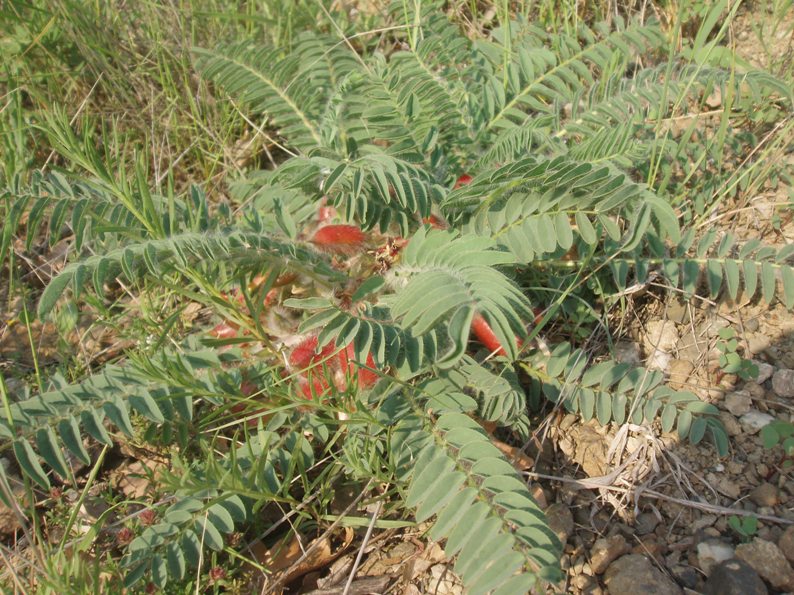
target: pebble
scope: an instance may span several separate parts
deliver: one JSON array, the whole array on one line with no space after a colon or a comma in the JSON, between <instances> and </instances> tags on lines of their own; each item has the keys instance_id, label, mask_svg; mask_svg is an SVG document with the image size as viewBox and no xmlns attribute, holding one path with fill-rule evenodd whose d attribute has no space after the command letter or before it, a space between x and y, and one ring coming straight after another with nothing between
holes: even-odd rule
<instances>
[{"instance_id":1,"label":"pebble","mask_svg":"<svg viewBox=\"0 0 794 595\"><path fill-rule=\"evenodd\" d=\"M638 343L631 341L618 341L614 347L614 358L620 363L624 363L634 365L639 365L641 362L641 353Z\"/></svg>"},{"instance_id":2,"label":"pebble","mask_svg":"<svg viewBox=\"0 0 794 595\"><path fill-rule=\"evenodd\" d=\"M595 574L602 574L614 560L632 550L622 535L614 535L610 537L598 539L594 544L591 550L591 557L590 564L591 568Z\"/></svg>"},{"instance_id":3,"label":"pebble","mask_svg":"<svg viewBox=\"0 0 794 595\"><path fill-rule=\"evenodd\" d=\"M595 578L584 574L580 574L573 577L570 582L571 586L580 591L584 592L588 592L597 586L597 582Z\"/></svg>"},{"instance_id":4,"label":"pebble","mask_svg":"<svg viewBox=\"0 0 794 595\"><path fill-rule=\"evenodd\" d=\"M647 535L654 531L654 530L660 521L656 514L647 512L637 515L635 522L635 530L638 535Z\"/></svg>"},{"instance_id":5,"label":"pebble","mask_svg":"<svg viewBox=\"0 0 794 595\"><path fill-rule=\"evenodd\" d=\"M788 369L779 369L772 375L772 388L777 396L788 398L794 397L794 370Z\"/></svg>"},{"instance_id":6,"label":"pebble","mask_svg":"<svg viewBox=\"0 0 794 595\"><path fill-rule=\"evenodd\" d=\"M644 344L646 348L646 353L651 353L655 350L659 350L670 353L680 338L674 322L669 320L655 320L648 323L646 327L646 334L644 338Z\"/></svg>"},{"instance_id":7,"label":"pebble","mask_svg":"<svg viewBox=\"0 0 794 595\"><path fill-rule=\"evenodd\" d=\"M751 410L740 417L739 422L746 431L753 434L759 432L764 427L776 419L772 415L755 410Z\"/></svg>"},{"instance_id":8,"label":"pebble","mask_svg":"<svg viewBox=\"0 0 794 595\"><path fill-rule=\"evenodd\" d=\"M735 391L726 395L724 402L724 406L733 416L741 416L749 412L752 406L752 399L750 394L745 391Z\"/></svg>"},{"instance_id":9,"label":"pebble","mask_svg":"<svg viewBox=\"0 0 794 595\"><path fill-rule=\"evenodd\" d=\"M752 382L746 382L743 388L743 392L745 392L753 399L758 399L760 400L765 398L766 392L763 386L759 384Z\"/></svg>"},{"instance_id":10,"label":"pebble","mask_svg":"<svg viewBox=\"0 0 794 595\"><path fill-rule=\"evenodd\" d=\"M573 516L569 508L565 504L559 503L555 503L545 510L545 514L549 528L555 533L562 544L565 545L574 528L574 521Z\"/></svg>"},{"instance_id":11,"label":"pebble","mask_svg":"<svg viewBox=\"0 0 794 595\"><path fill-rule=\"evenodd\" d=\"M765 335L761 334L756 334L754 333L748 337L748 349L751 354L757 355L767 350L771 345L771 339Z\"/></svg>"},{"instance_id":12,"label":"pebble","mask_svg":"<svg viewBox=\"0 0 794 595\"><path fill-rule=\"evenodd\" d=\"M716 522L718 517L715 515L704 514L699 518L694 521L692 525L692 531L696 532L711 526Z\"/></svg>"},{"instance_id":13,"label":"pebble","mask_svg":"<svg viewBox=\"0 0 794 595\"><path fill-rule=\"evenodd\" d=\"M718 476L716 474L709 472L706 476L707 481L713 485L718 490L732 499L737 499L741 494L741 488L732 478L723 474Z\"/></svg>"},{"instance_id":14,"label":"pebble","mask_svg":"<svg viewBox=\"0 0 794 595\"><path fill-rule=\"evenodd\" d=\"M770 483L764 482L753 489L749 498L759 506L764 507L772 507L779 503L779 493L777 487Z\"/></svg>"},{"instance_id":15,"label":"pebble","mask_svg":"<svg viewBox=\"0 0 794 595\"><path fill-rule=\"evenodd\" d=\"M674 299L669 304L666 311L666 318L678 324L686 324L690 320L688 303L682 300Z\"/></svg>"},{"instance_id":16,"label":"pebble","mask_svg":"<svg viewBox=\"0 0 794 595\"><path fill-rule=\"evenodd\" d=\"M722 541L715 539L710 539L697 544L697 555L698 565L703 572L707 575L710 573L713 567L720 563L735 557L735 552L732 546Z\"/></svg>"},{"instance_id":17,"label":"pebble","mask_svg":"<svg viewBox=\"0 0 794 595\"><path fill-rule=\"evenodd\" d=\"M670 579L654 566L647 557L639 554L632 554L621 557L610 565L604 577L610 595L636 595L640 593L652 593L656 595L682 595L683 591Z\"/></svg>"},{"instance_id":18,"label":"pebble","mask_svg":"<svg viewBox=\"0 0 794 595\"><path fill-rule=\"evenodd\" d=\"M463 588L461 584L455 580L456 578L452 573L446 564L436 564L430 568L431 582L433 588L433 592L442 595L463 595Z\"/></svg>"},{"instance_id":19,"label":"pebble","mask_svg":"<svg viewBox=\"0 0 794 595\"><path fill-rule=\"evenodd\" d=\"M668 386L675 390L680 390L685 388L690 375L693 371L695 367L691 361L679 359L674 359L670 361L668 372Z\"/></svg>"},{"instance_id":20,"label":"pebble","mask_svg":"<svg viewBox=\"0 0 794 595\"><path fill-rule=\"evenodd\" d=\"M778 543L778 548L790 562L794 562L794 525L789 525L779 538Z\"/></svg>"},{"instance_id":21,"label":"pebble","mask_svg":"<svg viewBox=\"0 0 794 595\"><path fill-rule=\"evenodd\" d=\"M742 429L736 417L725 411L720 411L719 416L720 420L729 436L737 436L742 433Z\"/></svg>"},{"instance_id":22,"label":"pebble","mask_svg":"<svg viewBox=\"0 0 794 595\"><path fill-rule=\"evenodd\" d=\"M696 588L698 583L699 575L697 571L693 567L681 565L675 565L670 568L671 573L679 583L685 587L692 589Z\"/></svg>"},{"instance_id":23,"label":"pebble","mask_svg":"<svg viewBox=\"0 0 794 595\"><path fill-rule=\"evenodd\" d=\"M643 338L644 350L648 357L646 362L646 366L651 369L666 370L670 368L673 358L671 354L679 338L675 323L670 320L655 320L648 323L646 327L646 333Z\"/></svg>"},{"instance_id":24,"label":"pebble","mask_svg":"<svg viewBox=\"0 0 794 595\"><path fill-rule=\"evenodd\" d=\"M774 543L756 537L750 543L740 544L736 549L736 557L746 562L764 579L776 589L794 590L794 571L782 552Z\"/></svg>"},{"instance_id":25,"label":"pebble","mask_svg":"<svg viewBox=\"0 0 794 595\"><path fill-rule=\"evenodd\" d=\"M7 506L0 500L0 535L12 535L22 528L22 526L19 521L19 515L11 508Z\"/></svg>"},{"instance_id":26,"label":"pebble","mask_svg":"<svg viewBox=\"0 0 794 595\"><path fill-rule=\"evenodd\" d=\"M773 366L767 363L763 362L759 360L752 360L754 364L758 367L759 372L757 376L754 380L756 384L763 384L767 380L772 377L775 370Z\"/></svg>"},{"instance_id":27,"label":"pebble","mask_svg":"<svg viewBox=\"0 0 794 595\"><path fill-rule=\"evenodd\" d=\"M732 559L721 563L715 566L709 576L702 590L703 595L767 595L768 591L763 581L751 566L742 560Z\"/></svg>"}]
</instances>

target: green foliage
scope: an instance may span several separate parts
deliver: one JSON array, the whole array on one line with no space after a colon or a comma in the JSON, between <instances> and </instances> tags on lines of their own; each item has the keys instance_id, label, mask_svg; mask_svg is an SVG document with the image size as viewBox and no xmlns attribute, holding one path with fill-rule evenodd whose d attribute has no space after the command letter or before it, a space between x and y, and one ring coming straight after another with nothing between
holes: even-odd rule
<instances>
[{"instance_id":1,"label":"green foliage","mask_svg":"<svg viewBox=\"0 0 794 595\"><path fill-rule=\"evenodd\" d=\"M84 176L54 172L14 178L2 194L11 214L0 244L0 259L6 259L24 221L29 246L45 227L51 245L67 230L74 235L73 260L46 287L38 304L41 317L57 309L63 297L103 299L116 278L150 290L164 288L247 323L234 340L162 337L75 384L56 377L51 387L9 405L0 434L26 476L45 490L54 476L72 482L71 461L92 462L85 440L107 445L131 439L171 448L180 470L167 479L173 498L160 507L159 520L130 543L123 560L129 587L147 575L159 586L184 577L203 559L203 548L230 552L227 535L255 523L258 509L275 501L295 505L339 474L396 486L396 512L411 508L418 522L434 518L430 536L441 539L471 593L524 593L559 576L560 547L522 479L473 418L484 419L525 440L531 434L529 406L547 402L601 423L652 423L697 445L708 434L722 457L729 443L714 407L688 392L669 390L661 373L604 360L595 362L587 346L558 341L548 353L533 344L533 306L549 306L549 320L599 294L609 306L631 286L659 276L689 295L705 290L712 298L756 295L794 307L793 248L775 249L714 232L699 233L692 221L718 200L692 208L674 194L682 177L658 164L694 153L693 164L706 161L706 151L662 131L661 123L717 88L736 97L730 117L745 117L751 110L791 106L790 88L767 73L731 71L703 54L704 36L688 60L671 52L658 24L623 23L551 34L517 18L473 42L429 4L424 15L403 14L407 27L380 46L353 47L321 33L302 34L276 46L245 41L194 49L195 67L225 103L228 97L281 146L286 159L272 171L250 172L229 188L235 209L213 204L197 186L182 192L151 188L143 159L116 176L112 158L98 149L90 123L76 134L65 115L52 116L45 127L57 151L84 172ZM365 240L331 254L319 250L312 237L320 204L337 208L336 222L360 226ZM295 334L316 338L317 370L296 370L289 351ZM474 316L481 316L503 349L487 360L471 343ZM289 296L277 279L289 275L297 291ZM270 313L260 304L273 290L278 301ZM319 454L331 461L326 472L313 470ZM364 369L379 378L374 385L361 381ZM238 286L238 303L222 294ZM462 173L472 174L472 183L455 184ZM649 65L635 63L637 53L649 57ZM424 219L449 223L436 230ZM242 390L254 378L255 394Z\"/></svg>"},{"instance_id":2,"label":"green foliage","mask_svg":"<svg viewBox=\"0 0 794 595\"><path fill-rule=\"evenodd\" d=\"M724 373L731 374L736 374L744 380L749 380L758 376L759 371L758 367L752 360L744 359L737 353L738 341L736 338L736 332L731 328L723 328L718 331L719 337L724 341L717 344L717 347L721 353L719 361L720 366Z\"/></svg>"},{"instance_id":3,"label":"green foliage","mask_svg":"<svg viewBox=\"0 0 794 595\"><path fill-rule=\"evenodd\" d=\"M728 519L729 526L739 535L743 542L749 542L756 534L758 526L758 519L754 516L743 516L731 515Z\"/></svg>"},{"instance_id":4,"label":"green foliage","mask_svg":"<svg viewBox=\"0 0 794 595\"><path fill-rule=\"evenodd\" d=\"M629 422L638 425L660 418L662 430L668 432L676 429L680 438L697 445L707 433L711 435L720 457L728 454L728 436L718 419L718 409L713 405L702 401L695 395L686 391L674 391L663 385L664 377L663 373L608 360L589 366L586 354L580 349L574 349L567 343L562 343L547 357L538 353L524 365L525 370L534 377L531 391L561 405L570 412L579 414L585 420L596 418L601 424Z\"/></svg>"},{"instance_id":5,"label":"green foliage","mask_svg":"<svg viewBox=\"0 0 794 595\"><path fill-rule=\"evenodd\" d=\"M781 445L783 452L783 458L782 465L786 468L790 468L794 463L794 424L780 420L775 420L763 427L760 434L764 447L768 449Z\"/></svg>"}]
</instances>

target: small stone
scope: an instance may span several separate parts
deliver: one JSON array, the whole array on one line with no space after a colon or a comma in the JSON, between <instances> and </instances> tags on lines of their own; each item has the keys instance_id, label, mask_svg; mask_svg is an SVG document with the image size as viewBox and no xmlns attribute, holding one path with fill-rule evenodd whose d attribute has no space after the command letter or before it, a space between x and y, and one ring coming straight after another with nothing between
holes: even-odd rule
<instances>
[{"instance_id":1,"label":"small stone","mask_svg":"<svg viewBox=\"0 0 794 595\"><path fill-rule=\"evenodd\" d=\"M20 522L20 516L11 508L7 506L0 500L0 535L12 535L23 527Z\"/></svg>"},{"instance_id":2,"label":"small stone","mask_svg":"<svg viewBox=\"0 0 794 595\"><path fill-rule=\"evenodd\" d=\"M655 567L647 557L637 554L622 556L610 565L605 575L604 579L611 595L635 595L639 593L652 593L656 595L682 595L682 589Z\"/></svg>"},{"instance_id":3,"label":"small stone","mask_svg":"<svg viewBox=\"0 0 794 595\"><path fill-rule=\"evenodd\" d=\"M788 369L779 369L772 375L772 388L777 396L789 398L794 397L794 370Z\"/></svg>"},{"instance_id":4,"label":"small stone","mask_svg":"<svg viewBox=\"0 0 794 595\"><path fill-rule=\"evenodd\" d=\"M712 515L704 514L699 518L694 521L692 525L692 531L696 532L708 527L712 526L716 522L718 517L716 515Z\"/></svg>"},{"instance_id":5,"label":"small stone","mask_svg":"<svg viewBox=\"0 0 794 595\"><path fill-rule=\"evenodd\" d=\"M768 591L764 583L752 567L742 560L734 559L720 563L714 567L705 584L702 591L704 595L767 595Z\"/></svg>"},{"instance_id":6,"label":"small stone","mask_svg":"<svg viewBox=\"0 0 794 595\"><path fill-rule=\"evenodd\" d=\"M436 564L430 568L430 581L428 586L432 585L433 592L442 595L462 595L463 591L463 587L451 570L446 564Z\"/></svg>"},{"instance_id":7,"label":"small stone","mask_svg":"<svg viewBox=\"0 0 794 595\"><path fill-rule=\"evenodd\" d=\"M752 400L750 394L745 391L735 391L726 395L724 402L725 408L733 415L738 417L750 412L752 405Z\"/></svg>"},{"instance_id":8,"label":"small stone","mask_svg":"<svg viewBox=\"0 0 794 595\"><path fill-rule=\"evenodd\" d=\"M774 371L774 367L768 363L757 360L752 360L757 367L759 371L757 377L753 379L755 383L759 384L763 384L767 380L772 377Z\"/></svg>"},{"instance_id":9,"label":"small stone","mask_svg":"<svg viewBox=\"0 0 794 595\"><path fill-rule=\"evenodd\" d=\"M688 323L690 319L689 312L690 309L688 303L679 299L674 299L669 304L666 311L666 315L667 319L678 324L684 324Z\"/></svg>"},{"instance_id":10,"label":"small stone","mask_svg":"<svg viewBox=\"0 0 794 595\"><path fill-rule=\"evenodd\" d=\"M573 577L570 582L571 586L578 590L583 592L587 591L591 589L597 585L597 581L594 577L583 574L580 574Z\"/></svg>"},{"instance_id":11,"label":"small stone","mask_svg":"<svg viewBox=\"0 0 794 595\"><path fill-rule=\"evenodd\" d=\"M720 563L735 557L734 548L728 544L716 539L710 539L697 544L697 555L698 565L703 572L708 575L713 567Z\"/></svg>"},{"instance_id":12,"label":"small stone","mask_svg":"<svg viewBox=\"0 0 794 595\"><path fill-rule=\"evenodd\" d=\"M624 363L634 365L639 365L641 361L641 351L638 343L631 341L618 341L614 347L614 358L620 363Z\"/></svg>"},{"instance_id":13,"label":"small stone","mask_svg":"<svg viewBox=\"0 0 794 595\"><path fill-rule=\"evenodd\" d=\"M746 431L752 434L759 432L764 427L776 419L772 415L754 410L752 410L740 417L739 422Z\"/></svg>"},{"instance_id":14,"label":"small stone","mask_svg":"<svg viewBox=\"0 0 794 595\"><path fill-rule=\"evenodd\" d=\"M781 535L778 541L778 548L790 562L794 562L794 525L790 525Z\"/></svg>"},{"instance_id":15,"label":"small stone","mask_svg":"<svg viewBox=\"0 0 794 595\"><path fill-rule=\"evenodd\" d=\"M655 320L648 323L646 327L646 333L644 339L644 344L646 349L646 353L650 354L655 350L660 350L668 353L672 352L673 348L679 340L679 336L674 322L667 320Z\"/></svg>"},{"instance_id":16,"label":"small stone","mask_svg":"<svg viewBox=\"0 0 794 595\"><path fill-rule=\"evenodd\" d=\"M644 349L647 356L646 367L666 371L669 369L673 358L671 354L679 339L679 336L674 322L669 320L655 320L648 323L646 329L646 333L643 339Z\"/></svg>"},{"instance_id":17,"label":"small stone","mask_svg":"<svg viewBox=\"0 0 794 595\"><path fill-rule=\"evenodd\" d=\"M761 400L765 398L766 392L763 386L759 384L752 382L746 382L742 390L747 393L752 399L756 399Z\"/></svg>"},{"instance_id":18,"label":"small stone","mask_svg":"<svg viewBox=\"0 0 794 595\"><path fill-rule=\"evenodd\" d=\"M749 498L759 506L764 507L774 507L779 501L779 493L777 487L768 482L764 482L753 489Z\"/></svg>"},{"instance_id":19,"label":"small stone","mask_svg":"<svg viewBox=\"0 0 794 595\"><path fill-rule=\"evenodd\" d=\"M639 538L639 543L632 548L631 553L644 554L659 560L666 551L667 545L663 540L658 540L655 534L651 534L649 535L645 535Z\"/></svg>"},{"instance_id":20,"label":"small stone","mask_svg":"<svg viewBox=\"0 0 794 595\"><path fill-rule=\"evenodd\" d=\"M771 347L771 339L765 335L754 333L748 337L748 349L751 354L756 355L762 353Z\"/></svg>"},{"instance_id":21,"label":"small stone","mask_svg":"<svg viewBox=\"0 0 794 595\"><path fill-rule=\"evenodd\" d=\"M712 473L708 473L707 477L712 484L722 493L733 499L739 498L741 491L739 484L732 478L726 475L716 476Z\"/></svg>"},{"instance_id":22,"label":"small stone","mask_svg":"<svg viewBox=\"0 0 794 595\"><path fill-rule=\"evenodd\" d=\"M722 97L720 88L715 88L713 92L706 98L705 102L708 107L712 109L719 108L722 104Z\"/></svg>"},{"instance_id":23,"label":"small stone","mask_svg":"<svg viewBox=\"0 0 794 595\"><path fill-rule=\"evenodd\" d=\"M764 579L771 585L777 589L794 590L794 571L782 552L774 543L755 537L752 542L738 545L736 549L736 557L746 562Z\"/></svg>"},{"instance_id":24,"label":"small stone","mask_svg":"<svg viewBox=\"0 0 794 595\"><path fill-rule=\"evenodd\" d=\"M666 371L669 369L673 356L666 352L658 349L651 352L645 363L646 367L653 370Z\"/></svg>"},{"instance_id":25,"label":"small stone","mask_svg":"<svg viewBox=\"0 0 794 595\"><path fill-rule=\"evenodd\" d=\"M668 380L668 386L675 390L680 390L686 387L688 378L693 371L695 367L691 361L678 359L672 359L668 368L669 379Z\"/></svg>"},{"instance_id":26,"label":"small stone","mask_svg":"<svg viewBox=\"0 0 794 595\"><path fill-rule=\"evenodd\" d=\"M692 589L696 587L698 583L699 575L695 569L689 566L686 566L678 564L680 565L675 565L670 568L670 572L677 581L685 587Z\"/></svg>"},{"instance_id":27,"label":"small stone","mask_svg":"<svg viewBox=\"0 0 794 595\"><path fill-rule=\"evenodd\" d=\"M737 436L741 434L742 430L740 425L736 417L725 411L720 411L719 416L720 420L729 436Z\"/></svg>"},{"instance_id":28,"label":"small stone","mask_svg":"<svg viewBox=\"0 0 794 595\"><path fill-rule=\"evenodd\" d=\"M647 535L654 531L654 530L660 521L656 514L650 513L640 513L635 520L635 530L638 535Z\"/></svg>"},{"instance_id":29,"label":"small stone","mask_svg":"<svg viewBox=\"0 0 794 595\"><path fill-rule=\"evenodd\" d=\"M572 514L569 508L565 504L559 503L554 503L545 512L546 517L549 528L555 533L562 544L566 543L574 528L574 522Z\"/></svg>"},{"instance_id":30,"label":"small stone","mask_svg":"<svg viewBox=\"0 0 794 595\"><path fill-rule=\"evenodd\" d=\"M598 539L594 544L591 550L591 554L590 566L595 574L602 574L614 560L630 551L630 547L623 536L618 534L608 538Z\"/></svg>"}]
</instances>

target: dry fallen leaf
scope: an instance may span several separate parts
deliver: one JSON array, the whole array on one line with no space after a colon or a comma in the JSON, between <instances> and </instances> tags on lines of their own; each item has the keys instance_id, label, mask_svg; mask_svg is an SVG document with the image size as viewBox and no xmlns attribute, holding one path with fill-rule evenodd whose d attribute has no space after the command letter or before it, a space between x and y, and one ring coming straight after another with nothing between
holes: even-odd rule
<instances>
[{"instance_id":1,"label":"dry fallen leaf","mask_svg":"<svg viewBox=\"0 0 794 595\"><path fill-rule=\"evenodd\" d=\"M518 471L524 471L532 468L534 464L534 459L526 454L519 448L505 443L495 438L492 438L492 442L508 459Z\"/></svg>"},{"instance_id":2,"label":"dry fallen leaf","mask_svg":"<svg viewBox=\"0 0 794 595\"><path fill-rule=\"evenodd\" d=\"M287 584L308 573L325 567L342 554L352 543L354 536L353 528L348 527L341 529L341 534L324 535L314 540L302 549L299 535L291 534L267 550L261 542L254 543L250 548L254 558L258 563L272 572L272 578L282 584Z\"/></svg>"},{"instance_id":3,"label":"dry fallen leaf","mask_svg":"<svg viewBox=\"0 0 794 595\"><path fill-rule=\"evenodd\" d=\"M154 461L138 460L126 465L122 465L113 472L111 479L113 485L125 495L128 499L139 499L145 496L153 486L152 480L156 481L161 470L165 468L165 464L160 462Z\"/></svg>"}]
</instances>

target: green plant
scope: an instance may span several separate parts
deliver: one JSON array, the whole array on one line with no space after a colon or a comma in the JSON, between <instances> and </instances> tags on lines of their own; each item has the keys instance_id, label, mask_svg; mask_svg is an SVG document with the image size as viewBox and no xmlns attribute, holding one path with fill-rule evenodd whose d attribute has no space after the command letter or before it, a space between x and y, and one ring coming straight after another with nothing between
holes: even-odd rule
<instances>
[{"instance_id":1,"label":"green plant","mask_svg":"<svg viewBox=\"0 0 794 595\"><path fill-rule=\"evenodd\" d=\"M721 353L719 359L719 364L724 374L736 374L744 380L749 380L758 376L759 371L757 365L751 360L743 358L737 351L739 345L735 329L728 327L718 330L718 337L723 340L717 343L717 348Z\"/></svg>"},{"instance_id":2,"label":"green plant","mask_svg":"<svg viewBox=\"0 0 794 595\"><path fill-rule=\"evenodd\" d=\"M743 542L749 542L757 532L758 524L758 518L754 516L742 516L732 515L728 517L728 525L739 535Z\"/></svg>"},{"instance_id":3,"label":"green plant","mask_svg":"<svg viewBox=\"0 0 794 595\"><path fill-rule=\"evenodd\" d=\"M67 227L74 236L75 259L50 282L38 302L41 318L58 308L63 296L109 300L108 285L118 278L141 292L166 291L213 308L224 320L210 333L172 338L175 314L168 314L159 337L76 384L54 375L47 389L6 406L0 434L27 478L43 489L74 478L67 456L90 464L85 437L109 446L124 438L169 448L174 471L163 478L163 489L174 496L159 507L158 521L132 540L122 561L128 586L147 575L158 585L183 579L205 560L203 550L230 551L226 535L260 521L254 513L274 502L302 510L344 474L352 481L377 481L394 514L414 509L417 520L435 519L431 531L457 558L455 568L472 592L523 593L559 577L560 546L522 479L474 419L489 421L524 441L530 436L530 408L549 402L605 424L654 421L696 444L710 434L721 456L729 446L715 407L686 392L666 388L663 374L611 361L591 364L588 346L560 341L548 353L532 343L544 323L599 298L607 310L620 302L628 286L658 275L687 294L699 292L704 270L708 294L736 296L742 279L745 295L794 304L794 271L788 263L792 247L775 250L752 241L735 249L732 235L700 234L693 222L725 197L707 192L695 206L678 199L689 176L660 164L693 155L703 163L707 150L660 132L662 123L717 88L736 96L735 119L761 107L780 116L792 102L788 86L762 71L738 72L709 60L708 30L685 59L672 53L658 25L622 22L553 35L524 20L505 20L484 39L472 41L431 4L405 17L408 3L394 4L405 25L377 49L357 48L322 33L297 34L290 48L241 43L195 49L196 70L279 136L288 158L272 171L251 172L230 185L235 209L210 201L202 188L152 187L146 160L119 161L98 147L89 118L76 133L65 114L50 116L43 127L57 152L83 173L49 172L9 185L4 194L11 215L0 245L0 258L9 253L14 232L25 219L29 243L45 224L53 243ZM301 513L302 524L316 523L326 512L314 503ZM634 62L636 53L656 58L645 67ZM533 305L546 312L535 327ZM469 343L473 333L489 352Z\"/></svg>"},{"instance_id":4,"label":"green plant","mask_svg":"<svg viewBox=\"0 0 794 595\"><path fill-rule=\"evenodd\" d=\"M785 468L791 468L794 464L794 424L780 420L775 420L763 427L760 434L765 448L771 449L780 444L784 453L780 464Z\"/></svg>"}]
</instances>

